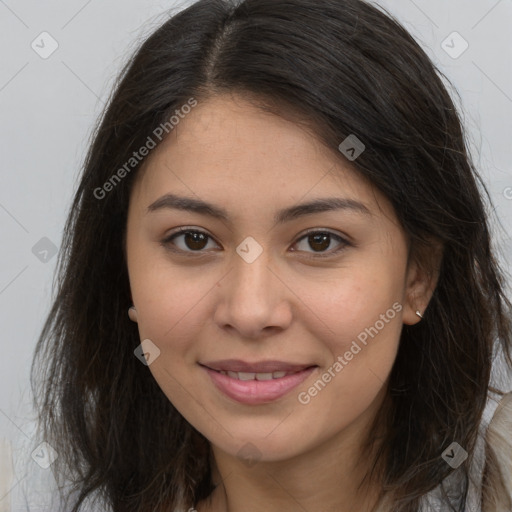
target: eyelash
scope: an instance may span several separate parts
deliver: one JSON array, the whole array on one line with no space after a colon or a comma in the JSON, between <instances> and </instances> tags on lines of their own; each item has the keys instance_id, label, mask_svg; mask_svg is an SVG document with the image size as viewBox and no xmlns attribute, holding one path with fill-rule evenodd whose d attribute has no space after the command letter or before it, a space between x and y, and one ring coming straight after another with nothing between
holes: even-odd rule
<instances>
[{"instance_id":1,"label":"eyelash","mask_svg":"<svg viewBox=\"0 0 512 512\"><path fill-rule=\"evenodd\" d=\"M337 250L321 253L322 252L313 253L313 256L307 256L307 258L315 259L333 257L347 248L353 246L353 245L344 238L328 230L322 230L314 229L302 234L293 245L295 245L309 236L317 234L325 234L337 240L341 245ZM174 239L188 233L198 233L206 236L208 240L215 240L209 234L201 230L184 227L176 229L176 231L164 239L161 244L165 248L174 252L185 254L189 254L193 257L199 257L204 256L204 250L193 251L191 250L185 251L181 249L172 248ZM293 251L297 253L301 251Z\"/></svg>"}]
</instances>

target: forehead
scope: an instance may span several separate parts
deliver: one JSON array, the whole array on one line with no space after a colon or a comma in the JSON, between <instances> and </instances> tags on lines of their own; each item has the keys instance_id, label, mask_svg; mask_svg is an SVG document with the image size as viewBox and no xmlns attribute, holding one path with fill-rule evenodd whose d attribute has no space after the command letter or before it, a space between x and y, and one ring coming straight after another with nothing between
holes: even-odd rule
<instances>
[{"instance_id":1,"label":"forehead","mask_svg":"<svg viewBox=\"0 0 512 512\"><path fill-rule=\"evenodd\" d=\"M326 195L357 199L373 209L389 208L384 197L350 165L342 155L324 145L310 127L265 111L241 97L231 95L215 96L200 103L189 113L183 117L164 140L147 158L135 184L133 194L148 205L160 195L178 190L190 196L216 198L218 202L260 203L264 207L263 197L267 203L291 203Z\"/></svg>"}]
</instances>

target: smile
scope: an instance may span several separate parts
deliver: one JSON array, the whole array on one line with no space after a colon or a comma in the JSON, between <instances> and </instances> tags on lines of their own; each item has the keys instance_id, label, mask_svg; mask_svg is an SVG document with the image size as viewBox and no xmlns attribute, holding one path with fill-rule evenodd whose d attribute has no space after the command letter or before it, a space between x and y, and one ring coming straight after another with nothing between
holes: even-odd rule
<instances>
[{"instance_id":1,"label":"smile","mask_svg":"<svg viewBox=\"0 0 512 512\"><path fill-rule=\"evenodd\" d=\"M282 378L288 375L292 375L294 373L289 373L282 371L278 371L271 373L259 373L243 372L239 372L225 371L223 370L219 372L223 375L227 375L232 378L245 381L252 380L264 381Z\"/></svg>"},{"instance_id":2,"label":"smile","mask_svg":"<svg viewBox=\"0 0 512 512\"><path fill-rule=\"evenodd\" d=\"M221 394L239 403L250 405L270 403L282 398L307 379L319 366L313 365L292 365L275 362L265 362L252 366L259 370L264 366L267 371L242 371L241 366L245 366L244 370L248 369L249 364L238 361L229 363L217 364L217 368L212 368L203 363L199 366L209 375L210 381ZM282 369L277 369L270 371L280 365ZM230 366L230 369L220 367Z\"/></svg>"}]
</instances>

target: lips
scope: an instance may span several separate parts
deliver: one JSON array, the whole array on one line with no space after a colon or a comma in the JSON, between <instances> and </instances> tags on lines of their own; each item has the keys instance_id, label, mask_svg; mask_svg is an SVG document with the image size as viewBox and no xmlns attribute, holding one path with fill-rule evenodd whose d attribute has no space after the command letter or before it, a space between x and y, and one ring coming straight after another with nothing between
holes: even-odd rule
<instances>
[{"instance_id":1,"label":"lips","mask_svg":"<svg viewBox=\"0 0 512 512\"><path fill-rule=\"evenodd\" d=\"M283 397L309 377L318 367L314 365L297 364L278 361L265 361L250 363L238 360L225 360L203 363L199 365L206 371L214 385L224 395L237 402L249 405L269 403Z\"/></svg>"}]
</instances>

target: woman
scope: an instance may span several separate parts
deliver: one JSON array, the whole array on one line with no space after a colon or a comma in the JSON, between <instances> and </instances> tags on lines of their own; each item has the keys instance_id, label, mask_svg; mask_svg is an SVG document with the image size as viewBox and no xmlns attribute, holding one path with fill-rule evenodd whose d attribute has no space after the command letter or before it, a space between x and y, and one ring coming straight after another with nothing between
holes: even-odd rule
<instances>
[{"instance_id":1,"label":"woman","mask_svg":"<svg viewBox=\"0 0 512 512\"><path fill-rule=\"evenodd\" d=\"M248 0L240 2L201 0L165 22L143 45L125 69L94 137L67 224L60 261L58 294L40 338L34 363L34 386L41 419L41 436L59 455L52 465L58 481L72 483L64 510L80 511L96 497L114 511L270 511L279 510L338 511L499 510L510 497L510 474L505 473L511 448L501 421L490 433L491 450L482 447L487 424L505 390L494 390L491 374L494 349L501 349L512 368L510 304L491 247L481 183L470 160L457 111L434 66L412 38L391 16L360 0ZM493 456L498 435L503 459ZM506 401L499 414L511 414Z\"/></svg>"}]
</instances>

